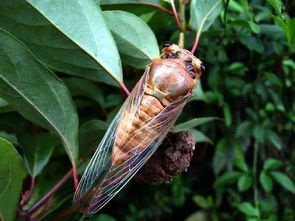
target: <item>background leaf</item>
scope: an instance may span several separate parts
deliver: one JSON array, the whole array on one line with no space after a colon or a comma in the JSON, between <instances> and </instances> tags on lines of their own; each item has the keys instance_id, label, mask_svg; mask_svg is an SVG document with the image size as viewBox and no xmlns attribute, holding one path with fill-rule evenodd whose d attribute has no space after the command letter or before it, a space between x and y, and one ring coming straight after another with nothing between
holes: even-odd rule
<instances>
[{"instance_id":1,"label":"background leaf","mask_svg":"<svg viewBox=\"0 0 295 221\"><path fill-rule=\"evenodd\" d=\"M177 132L190 129L198 126L203 124L217 119L218 118L212 117L204 117L200 118L197 118L180 124L179 123L176 127L175 125L174 131Z\"/></svg>"},{"instance_id":2,"label":"background leaf","mask_svg":"<svg viewBox=\"0 0 295 221\"><path fill-rule=\"evenodd\" d=\"M25 169L23 161L19 154L17 153L12 144L5 140L0 137L0 211L5 221L11 221L15 220L16 213L17 211L22 182L25 176Z\"/></svg>"},{"instance_id":3,"label":"background leaf","mask_svg":"<svg viewBox=\"0 0 295 221\"><path fill-rule=\"evenodd\" d=\"M0 28L0 95L10 103L20 113L27 119L46 128L54 131L60 137L73 164L76 162L78 155L77 138L78 128L78 119L76 111L71 98L67 89L62 82L32 55L30 51L18 40Z\"/></svg>"},{"instance_id":4,"label":"background leaf","mask_svg":"<svg viewBox=\"0 0 295 221\"><path fill-rule=\"evenodd\" d=\"M273 182L271 177L267 172L263 171L260 173L259 180L263 188L266 192L270 192L272 190L273 186Z\"/></svg>"},{"instance_id":5,"label":"background leaf","mask_svg":"<svg viewBox=\"0 0 295 221\"><path fill-rule=\"evenodd\" d=\"M221 0L193 0L191 1L190 12L191 12L190 25L200 33L207 30L213 23L216 18L220 13L222 9L223 5L223 1Z\"/></svg>"},{"instance_id":6,"label":"background leaf","mask_svg":"<svg viewBox=\"0 0 295 221\"><path fill-rule=\"evenodd\" d=\"M23 135L19 137L19 141L20 145L22 148L24 153L24 157L26 165L31 176L36 177L42 170L45 167L49 160L53 152L54 148L58 143L58 140L56 136L46 133L40 133L38 134L32 134L34 135L29 134Z\"/></svg>"},{"instance_id":7,"label":"background leaf","mask_svg":"<svg viewBox=\"0 0 295 221\"><path fill-rule=\"evenodd\" d=\"M270 4L275 10L277 14L281 15L282 5L282 4L281 0L267 0L268 4Z\"/></svg>"},{"instance_id":8,"label":"background leaf","mask_svg":"<svg viewBox=\"0 0 295 221\"><path fill-rule=\"evenodd\" d=\"M288 190L294 194L295 194L295 186L292 180L285 174L281 172L270 172L271 176L273 177L276 182L277 182L283 187L287 190Z\"/></svg>"},{"instance_id":9,"label":"background leaf","mask_svg":"<svg viewBox=\"0 0 295 221\"><path fill-rule=\"evenodd\" d=\"M122 11L116 10L111 11L104 11L103 14L106 23L108 27L113 35L117 45L122 58L123 63L136 67L144 68L152 59L159 56L159 50L158 46L157 41L154 34L147 24L140 18L130 13Z\"/></svg>"},{"instance_id":10,"label":"background leaf","mask_svg":"<svg viewBox=\"0 0 295 221\"><path fill-rule=\"evenodd\" d=\"M69 74L83 77L89 79L106 83L112 85L118 85L114 79L102 69L95 59L94 59L65 35L60 31L27 2L22 0L16 0L12 1L8 0L1 0L0 15L1 15L0 26L18 38L27 45L29 49L47 66L54 70Z\"/></svg>"},{"instance_id":11,"label":"background leaf","mask_svg":"<svg viewBox=\"0 0 295 221\"><path fill-rule=\"evenodd\" d=\"M245 214L249 216L257 217L259 213L257 209L252 206L249 202L242 202L244 203L240 203L238 206L238 209Z\"/></svg>"},{"instance_id":12,"label":"background leaf","mask_svg":"<svg viewBox=\"0 0 295 221\"><path fill-rule=\"evenodd\" d=\"M121 63L117 48L111 34L106 25L99 6L94 0L84 1L76 1L72 2L65 0L50 0L44 1L26 0L55 26L100 64L100 66L118 82L122 82L123 79Z\"/></svg>"}]
</instances>

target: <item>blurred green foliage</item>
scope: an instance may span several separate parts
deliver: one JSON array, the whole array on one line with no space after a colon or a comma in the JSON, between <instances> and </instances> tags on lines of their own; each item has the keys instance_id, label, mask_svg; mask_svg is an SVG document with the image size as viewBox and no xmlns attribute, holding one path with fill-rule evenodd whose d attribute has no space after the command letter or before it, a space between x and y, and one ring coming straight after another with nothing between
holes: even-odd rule
<instances>
[{"instance_id":1,"label":"blurred green foliage","mask_svg":"<svg viewBox=\"0 0 295 221\"><path fill-rule=\"evenodd\" d=\"M169 184L143 184L132 181L98 214L89 219L95 221L181 220L196 221L246 220L251 221L295 221L295 137L295 84L295 5L294 1L268 0L240 0L206 1L200 0L180 1L187 4L185 8L187 24L185 48L191 48L197 32L201 37L195 55L202 60L206 67L194 96L184 109L175 127L175 131L188 130L194 134L197 141L195 155L187 172L178 176ZM78 174L82 173L104 133L125 99L124 93L117 86L124 82L131 89L142 75L144 66L159 53L159 49L166 43L177 42L179 32L172 15L162 10L170 10L169 1L116 1L100 0L100 9L97 0L90 0L82 6L76 1L51 1L51 7L37 0L2 0L0 7L0 138L0 220L21 220L27 211L59 181L72 166L76 166L78 157L84 159ZM38 219L50 220L70 205L74 190L72 182L67 182L50 200L44 208L33 213ZM83 220L80 213L74 213L63 220ZM25 173L23 164L27 167L22 189L20 183ZM214 13L206 17L208 11ZM31 195L29 190L33 182ZM14 218L18 206L19 211ZM12 209L7 211L7 205Z\"/></svg>"}]
</instances>

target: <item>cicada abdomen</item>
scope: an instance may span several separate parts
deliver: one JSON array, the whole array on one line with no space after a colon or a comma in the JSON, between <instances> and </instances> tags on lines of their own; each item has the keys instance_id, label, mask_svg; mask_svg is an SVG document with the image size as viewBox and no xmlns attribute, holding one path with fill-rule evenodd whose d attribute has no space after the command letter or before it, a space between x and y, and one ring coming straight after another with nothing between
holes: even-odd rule
<instances>
[{"instance_id":1,"label":"cicada abdomen","mask_svg":"<svg viewBox=\"0 0 295 221\"><path fill-rule=\"evenodd\" d=\"M173 44L164 48L160 57L153 60L147 67L145 73L132 92L111 124L102 141L84 173L74 197L74 202L84 201L88 201L88 208L85 210L90 214L97 212L103 206L128 182L149 158L160 144L171 128L192 93L201 74L201 61L195 57L192 53Z\"/></svg>"}]
</instances>

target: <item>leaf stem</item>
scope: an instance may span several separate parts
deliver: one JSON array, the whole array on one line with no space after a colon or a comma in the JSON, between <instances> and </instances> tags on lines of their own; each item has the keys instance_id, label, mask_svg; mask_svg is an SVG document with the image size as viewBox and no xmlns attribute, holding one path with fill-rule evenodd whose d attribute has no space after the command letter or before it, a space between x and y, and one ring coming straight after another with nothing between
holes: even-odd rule
<instances>
[{"instance_id":1,"label":"leaf stem","mask_svg":"<svg viewBox=\"0 0 295 221\"><path fill-rule=\"evenodd\" d=\"M200 33L199 31L196 35L196 37L193 44L191 51L193 54L194 54L198 46L199 41L200 37Z\"/></svg>"},{"instance_id":2,"label":"leaf stem","mask_svg":"<svg viewBox=\"0 0 295 221\"><path fill-rule=\"evenodd\" d=\"M130 95L130 92L124 83L124 82L119 81L119 84L124 93L128 96Z\"/></svg>"},{"instance_id":3,"label":"leaf stem","mask_svg":"<svg viewBox=\"0 0 295 221\"><path fill-rule=\"evenodd\" d=\"M185 14L186 10L185 9L187 3L188 2L184 0L180 0L179 3L179 14L181 27L179 35L179 40L178 45L183 48L185 43L185 39L186 25L186 18Z\"/></svg>"},{"instance_id":4,"label":"leaf stem","mask_svg":"<svg viewBox=\"0 0 295 221\"><path fill-rule=\"evenodd\" d=\"M254 184L253 186L254 190L253 188L254 199L255 207L258 211L258 215L260 219L259 202L258 196L257 179L257 168L258 152L258 142L256 139L254 144L253 161L253 178Z\"/></svg>"},{"instance_id":5,"label":"leaf stem","mask_svg":"<svg viewBox=\"0 0 295 221\"><path fill-rule=\"evenodd\" d=\"M137 4L146 5L150 6L155 7L157 8L165 13L169 14L170 15L174 15L173 11L170 10L160 5L152 3L146 2L142 2L140 3L126 3L129 4Z\"/></svg>"},{"instance_id":6,"label":"leaf stem","mask_svg":"<svg viewBox=\"0 0 295 221\"><path fill-rule=\"evenodd\" d=\"M182 31L182 26L179 19L179 16L174 3L174 0L170 0L170 2L172 9L175 19L177 25L179 30Z\"/></svg>"},{"instance_id":7,"label":"leaf stem","mask_svg":"<svg viewBox=\"0 0 295 221\"><path fill-rule=\"evenodd\" d=\"M34 187L35 187L35 178L34 176L30 176L31 181L29 190L25 192L22 196L21 203L20 201L20 206L23 206L27 204L27 203L30 199L32 195Z\"/></svg>"},{"instance_id":8,"label":"leaf stem","mask_svg":"<svg viewBox=\"0 0 295 221\"><path fill-rule=\"evenodd\" d=\"M66 173L54 187L46 194L35 204L29 209L26 211L24 212L29 215L33 214L37 209L38 209L51 198L53 194L59 190L73 174L73 168ZM78 165L80 165L82 161L83 160L79 160Z\"/></svg>"},{"instance_id":9,"label":"leaf stem","mask_svg":"<svg viewBox=\"0 0 295 221\"><path fill-rule=\"evenodd\" d=\"M78 181L79 183L78 178L78 177L76 165L73 165L72 168L73 176L74 184L75 190L78 186Z\"/></svg>"}]
</instances>

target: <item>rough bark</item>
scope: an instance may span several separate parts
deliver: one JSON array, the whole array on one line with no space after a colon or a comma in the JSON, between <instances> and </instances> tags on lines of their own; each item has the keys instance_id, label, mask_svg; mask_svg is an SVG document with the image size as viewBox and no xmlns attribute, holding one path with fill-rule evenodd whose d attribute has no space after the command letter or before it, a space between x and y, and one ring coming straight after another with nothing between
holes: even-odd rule
<instances>
[{"instance_id":1,"label":"rough bark","mask_svg":"<svg viewBox=\"0 0 295 221\"><path fill-rule=\"evenodd\" d=\"M189 132L184 131L176 133L169 133L154 155L149 160L140 170L136 175L134 179L139 182L150 183L163 183L171 181L177 174L181 173L186 171L190 164L191 159L195 148L195 143L194 136Z\"/></svg>"}]
</instances>

